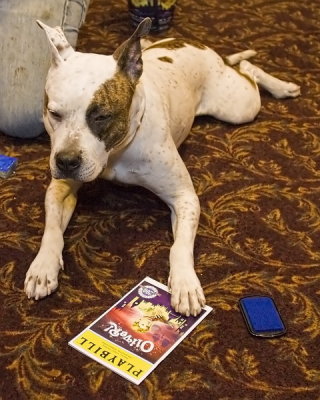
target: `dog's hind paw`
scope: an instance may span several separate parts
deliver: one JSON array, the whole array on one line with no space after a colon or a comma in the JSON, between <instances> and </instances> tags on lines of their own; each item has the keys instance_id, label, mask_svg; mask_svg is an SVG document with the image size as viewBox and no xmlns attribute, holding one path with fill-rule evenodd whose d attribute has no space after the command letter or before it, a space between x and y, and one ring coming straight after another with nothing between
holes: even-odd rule
<instances>
[{"instance_id":1,"label":"dog's hind paw","mask_svg":"<svg viewBox=\"0 0 320 400\"><path fill-rule=\"evenodd\" d=\"M200 313L202 308L205 304L205 297L198 278L194 271L188 272L184 271L179 274L171 274L168 281L168 285L171 292L171 305L175 311L187 316L191 315L196 316Z\"/></svg>"},{"instance_id":2,"label":"dog's hind paw","mask_svg":"<svg viewBox=\"0 0 320 400\"><path fill-rule=\"evenodd\" d=\"M39 252L38 254L30 266L27 272L24 284L24 290L30 300L32 298L38 300L49 295L57 289L58 285L58 274L60 269L63 268L63 264L62 257L51 257L47 254Z\"/></svg>"},{"instance_id":3,"label":"dog's hind paw","mask_svg":"<svg viewBox=\"0 0 320 400\"><path fill-rule=\"evenodd\" d=\"M275 98L280 99L291 97L296 97L300 95L301 94L300 87L294 83L290 82L281 82L281 84L280 84L272 90L272 93Z\"/></svg>"}]
</instances>

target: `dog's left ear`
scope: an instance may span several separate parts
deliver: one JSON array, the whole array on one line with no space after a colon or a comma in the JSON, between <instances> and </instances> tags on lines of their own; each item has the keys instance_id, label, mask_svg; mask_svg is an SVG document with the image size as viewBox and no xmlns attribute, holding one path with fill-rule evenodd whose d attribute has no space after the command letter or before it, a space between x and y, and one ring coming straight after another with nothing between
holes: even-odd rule
<instances>
[{"instance_id":1,"label":"dog's left ear","mask_svg":"<svg viewBox=\"0 0 320 400\"><path fill-rule=\"evenodd\" d=\"M61 28L62 27L58 27L52 28L38 20L37 19L37 23L45 32L51 49L52 57L52 63L57 66L68 58L74 51L74 50L67 40Z\"/></svg>"},{"instance_id":2,"label":"dog's left ear","mask_svg":"<svg viewBox=\"0 0 320 400\"><path fill-rule=\"evenodd\" d=\"M151 22L152 22L150 18L145 18L139 25L131 37L121 45L116 50L113 55L114 58L117 62L119 70L125 73L134 84L141 77L143 64L142 66L141 50L140 39L148 34L151 28Z\"/></svg>"}]
</instances>

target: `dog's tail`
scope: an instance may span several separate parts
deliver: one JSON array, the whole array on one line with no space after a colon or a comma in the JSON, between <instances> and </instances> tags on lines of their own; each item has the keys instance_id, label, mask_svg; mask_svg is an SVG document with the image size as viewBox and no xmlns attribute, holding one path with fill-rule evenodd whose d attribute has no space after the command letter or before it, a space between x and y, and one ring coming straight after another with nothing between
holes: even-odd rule
<instances>
[{"instance_id":1,"label":"dog's tail","mask_svg":"<svg viewBox=\"0 0 320 400\"><path fill-rule=\"evenodd\" d=\"M230 66L233 66L239 63L240 61L249 59L257 54L256 51L252 50L249 49L238 53L235 53L224 58L226 64Z\"/></svg>"}]
</instances>

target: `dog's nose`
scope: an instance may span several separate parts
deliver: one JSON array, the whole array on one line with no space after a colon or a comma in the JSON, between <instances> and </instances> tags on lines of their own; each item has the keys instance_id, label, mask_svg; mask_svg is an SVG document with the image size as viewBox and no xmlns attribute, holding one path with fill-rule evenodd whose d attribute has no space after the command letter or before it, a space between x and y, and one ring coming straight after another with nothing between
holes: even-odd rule
<instances>
[{"instance_id":1,"label":"dog's nose","mask_svg":"<svg viewBox=\"0 0 320 400\"><path fill-rule=\"evenodd\" d=\"M80 167L82 159L79 153L74 151L63 151L58 153L57 153L55 157L56 161L56 164L59 170L64 173L68 173L75 172Z\"/></svg>"}]
</instances>

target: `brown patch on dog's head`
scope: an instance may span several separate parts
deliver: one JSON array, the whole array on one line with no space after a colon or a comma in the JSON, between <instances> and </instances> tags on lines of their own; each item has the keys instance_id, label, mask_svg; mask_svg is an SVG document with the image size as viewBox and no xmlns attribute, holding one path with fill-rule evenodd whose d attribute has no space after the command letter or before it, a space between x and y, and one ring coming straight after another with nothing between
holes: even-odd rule
<instances>
[{"instance_id":1,"label":"brown patch on dog's head","mask_svg":"<svg viewBox=\"0 0 320 400\"><path fill-rule=\"evenodd\" d=\"M125 138L128 132L130 108L136 85L142 73L142 64L140 38L146 35L149 31L151 27L151 22L150 18L145 18L139 25L131 37L125 42L114 52L113 56L117 63L117 71L113 77L101 85L99 89L95 92L92 100L86 111L86 120L89 127L95 136L105 143L106 151L109 151L122 142Z\"/></svg>"},{"instance_id":2,"label":"brown patch on dog's head","mask_svg":"<svg viewBox=\"0 0 320 400\"><path fill-rule=\"evenodd\" d=\"M91 103L88 108L86 114L87 123L92 133L105 143L106 151L109 151L123 141L128 131L129 117L129 112L132 99L134 93L135 87L128 78L122 72L117 72L113 78L104 82L95 93Z\"/></svg>"}]
</instances>

